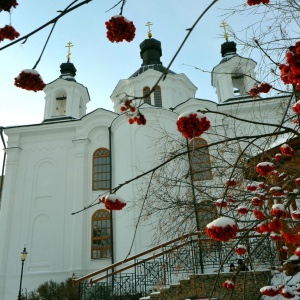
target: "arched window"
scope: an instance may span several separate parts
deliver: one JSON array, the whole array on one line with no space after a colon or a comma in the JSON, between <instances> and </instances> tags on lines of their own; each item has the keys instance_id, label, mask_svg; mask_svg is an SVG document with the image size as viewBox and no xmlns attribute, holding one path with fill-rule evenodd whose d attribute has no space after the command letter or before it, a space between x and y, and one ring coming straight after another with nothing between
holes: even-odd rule
<instances>
[{"instance_id":1,"label":"arched window","mask_svg":"<svg viewBox=\"0 0 300 300\"><path fill-rule=\"evenodd\" d=\"M105 190L110 188L110 152L108 149L104 148L99 148L94 152L93 157L93 190Z\"/></svg>"},{"instance_id":2,"label":"arched window","mask_svg":"<svg viewBox=\"0 0 300 300\"><path fill-rule=\"evenodd\" d=\"M143 96L144 96L150 93L150 88L148 87L144 87L143 90ZM150 104L151 106L151 95L150 95L145 98L144 99L144 103Z\"/></svg>"},{"instance_id":3,"label":"arched window","mask_svg":"<svg viewBox=\"0 0 300 300\"><path fill-rule=\"evenodd\" d=\"M209 150L206 146L208 145L206 141L204 139L200 138L196 138L196 139L191 140L190 145L189 145L191 149L194 149L190 152L191 164L191 176L193 181L211 180L213 178L212 175L210 157Z\"/></svg>"},{"instance_id":4,"label":"arched window","mask_svg":"<svg viewBox=\"0 0 300 300\"><path fill-rule=\"evenodd\" d=\"M162 101L161 90L160 86L156 86L154 92L154 106L158 107L162 107Z\"/></svg>"},{"instance_id":5,"label":"arched window","mask_svg":"<svg viewBox=\"0 0 300 300\"><path fill-rule=\"evenodd\" d=\"M57 116L65 116L66 114L66 105L67 97L66 92L61 90L56 95L55 111L54 115Z\"/></svg>"},{"instance_id":6,"label":"arched window","mask_svg":"<svg viewBox=\"0 0 300 300\"><path fill-rule=\"evenodd\" d=\"M244 95L244 89L245 91L244 82L244 76L242 74L238 73L236 74L234 74L231 76L233 88L234 96L236 96L236 97Z\"/></svg>"},{"instance_id":7,"label":"arched window","mask_svg":"<svg viewBox=\"0 0 300 300\"><path fill-rule=\"evenodd\" d=\"M111 237L110 214L108 210L100 209L95 212L92 216L92 220L91 224L92 228L91 251L91 259L107 258L111 257Z\"/></svg>"}]
</instances>

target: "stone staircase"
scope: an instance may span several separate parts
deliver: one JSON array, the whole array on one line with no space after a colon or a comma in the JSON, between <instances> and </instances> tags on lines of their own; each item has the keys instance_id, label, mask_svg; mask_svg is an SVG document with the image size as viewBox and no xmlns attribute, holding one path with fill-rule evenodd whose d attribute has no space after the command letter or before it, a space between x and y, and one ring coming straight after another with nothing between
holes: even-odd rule
<instances>
[{"instance_id":1,"label":"stone staircase","mask_svg":"<svg viewBox=\"0 0 300 300\"><path fill-rule=\"evenodd\" d=\"M150 294L150 300L173 300L196 299L211 299L228 300L232 299L239 300L253 300L260 299L261 296L259 292L260 287L270 284L271 274L270 270L258 271L254 272L250 271L246 272L240 272L236 277L236 282L235 280L236 288L233 290L226 290L221 286L224 281L232 279L234 273L206 274L196 275L190 275L190 278L185 280L180 280L179 284L170 286L169 288L162 288L159 292Z\"/></svg>"}]
</instances>

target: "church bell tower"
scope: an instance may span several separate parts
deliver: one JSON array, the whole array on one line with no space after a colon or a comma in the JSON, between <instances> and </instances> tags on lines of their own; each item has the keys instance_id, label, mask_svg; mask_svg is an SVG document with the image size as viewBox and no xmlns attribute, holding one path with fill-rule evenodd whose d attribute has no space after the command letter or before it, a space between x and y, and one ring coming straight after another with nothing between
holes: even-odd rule
<instances>
[{"instance_id":1,"label":"church bell tower","mask_svg":"<svg viewBox=\"0 0 300 300\"><path fill-rule=\"evenodd\" d=\"M216 90L218 98L218 102L220 103L237 100L240 97L245 97L249 96L248 91L253 87L256 82L255 77L255 72L256 62L249 58L244 58L237 54L236 43L232 41L228 41L228 36L226 30L227 25L223 22L221 27L225 28L224 29L224 35L226 42L221 45L221 54L223 58L219 64L215 67L213 69L211 77L212 81L212 85Z\"/></svg>"},{"instance_id":2,"label":"church bell tower","mask_svg":"<svg viewBox=\"0 0 300 300\"><path fill-rule=\"evenodd\" d=\"M46 86L44 89L45 95L45 101L44 122L49 122L61 120L75 119L79 119L86 114L86 106L90 99L88 91L86 87L81 84L76 82L75 77L77 71L74 65L70 61L70 47L72 47L71 43L69 42L66 47L68 48L67 62L60 65L60 70L61 74L59 78L48 84Z\"/></svg>"}]
</instances>

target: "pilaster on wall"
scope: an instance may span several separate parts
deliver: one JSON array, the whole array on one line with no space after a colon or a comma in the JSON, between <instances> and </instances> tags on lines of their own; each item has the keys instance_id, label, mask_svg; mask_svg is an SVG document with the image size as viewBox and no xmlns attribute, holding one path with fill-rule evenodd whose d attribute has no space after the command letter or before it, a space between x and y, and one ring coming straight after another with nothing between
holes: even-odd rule
<instances>
[{"instance_id":1,"label":"pilaster on wall","mask_svg":"<svg viewBox=\"0 0 300 300\"><path fill-rule=\"evenodd\" d=\"M236 288L233 290L227 290L222 287L222 282L232 279L233 273L223 273L219 274L218 279L216 274L191 275L189 279L181 280L178 285L171 285L169 288L161 289L159 293L153 293L149 296L151 300L172 300L195 299L209 298L212 290L214 288L211 299L229 300L230 299L243 299L248 300L259 299L260 295L259 289L265 285L269 285L271 277L271 272L269 271L245 272L241 272L239 273L235 282Z\"/></svg>"},{"instance_id":2,"label":"pilaster on wall","mask_svg":"<svg viewBox=\"0 0 300 300\"><path fill-rule=\"evenodd\" d=\"M8 252L10 242L11 232L14 228L12 225L13 220L12 215L13 209L12 209L15 204L15 197L16 185L18 174L20 154L22 150L20 147L12 147L4 149L7 154L6 170L5 179L2 196L0 225L0 239L1 243L0 252L0 299L4 299L2 297L4 293L5 279L6 281L6 277L1 275L6 274L8 258L9 253Z\"/></svg>"},{"instance_id":3,"label":"pilaster on wall","mask_svg":"<svg viewBox=\"0 0 300 300\"><path fill-rule=\"evenodd\" d=\"M81 139L77 140L73 140L74 150L74 190L75 200L74 198L73 212L85 206L88 202L89 197L87 196L88 190L88 169L89 171L88 164L90 163L88 155L88 144L90 143L90 139ZM86 241L88 229L87 218L76 218L74 215L72 225L72 233L73 235L72 240L74 243L72 250L73 251L71 261L71 265L76 267L73 269L87 268L87 262L86 258L89 251ZM86 215L86 211L81 213Z\"/></svg>"}]
</instances>

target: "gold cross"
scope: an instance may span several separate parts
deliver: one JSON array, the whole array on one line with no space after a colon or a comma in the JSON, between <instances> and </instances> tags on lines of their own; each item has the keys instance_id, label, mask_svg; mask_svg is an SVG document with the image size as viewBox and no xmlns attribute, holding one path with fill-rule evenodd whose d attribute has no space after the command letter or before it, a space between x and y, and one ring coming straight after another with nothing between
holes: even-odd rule
<instances>
[{"instance_id":1,"label":"gold cross","mask_svg":"<svg viewBox=\"0 0 300 300\"><path fill-rule=\"evenodd\" d=\"M152 36L151 30L150 26L153 25L150 21L148 21L145 26L148 26L148 38L151 38Z\"/></svg>"},{"instance_id":2,"label":"gold cross","mask_svg":"<svg viewBox=\"0 0 300 300\"><path fill-rule=\"evenodd\" d=\"M229 25L225 23L224 20L221 22L221 26L219 27L222 27L224 31L224 37L226 41L227 43L228 41L228 36L226 28L226 27Z\"/></svg>"},{"instance_id":3,"label":"gold cross","mask_svg":"<svg viewBox=\"0 0 300 300\"><path fill-rule=\"evenodd\" d=\"M67 46L64 46L68 48L68 53L66 57L67 57L67 62L71 61L70 60L71 52L70 53L70 48L73 47L72 43L69 41L67 44Z\"/></svg>"}]
</instances>

